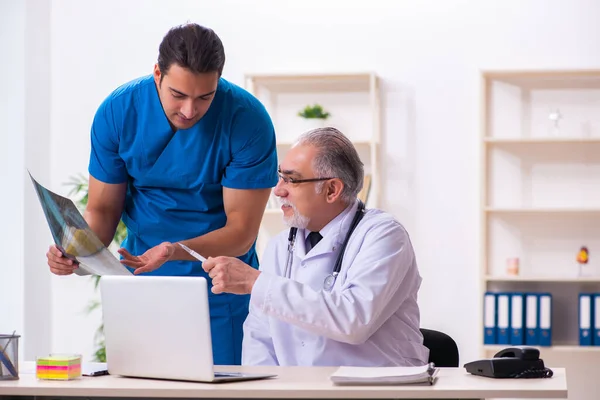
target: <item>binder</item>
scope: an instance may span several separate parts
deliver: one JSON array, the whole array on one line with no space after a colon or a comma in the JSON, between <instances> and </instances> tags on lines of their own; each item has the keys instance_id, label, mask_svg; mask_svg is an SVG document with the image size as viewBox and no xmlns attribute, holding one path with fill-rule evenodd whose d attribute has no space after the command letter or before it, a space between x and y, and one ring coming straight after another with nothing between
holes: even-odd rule
<instances>
[{"instance_id":1,"label":"binder","mask_svg":"<svg viewBox=\"0 0 600 400\"><path fill-rule=\"evenodd\" d=\"M539 344L539 331L538 322L539 306L538 295L534 293L528 293L525 297L525 311L526 325L525 344L534 346Z\"/></svg>"},{"instance_id":2,"label":"binder","mask_svg":"<svg viewBox=\"0 0 600 400\"><path fill-rule=\"evenodd\" d=\"M579 298L579 346L591 346L593 343L593 325L594 295L587 293L580 293Z\"/></svg>"},{"instance_id":3,"label":"binder","mask_svg":"<svg viewBox=\"0 0 600 400\"><path fill-rule=\"evenodd\" d=\"M520 293L513 293L511 296L511 303L510 307L511 311L511 322L510 320L511 331L510 344L515 345L524 345L525 343L524 332L525 318L524 294Z\"/></svg>"},{"instance_id":4,"label":"binder","mask_svg":"<svg viewBox=\"0 0 600 400\"><path fill-rule=\"evenodd\" d=\"M510 301L510 297L509 293L499 293L497 296L497 310L498 314L497 327L497 344L510 344Z\"/></svg>"},{"instance_id":5,"label":"binder","mask_svg":"<svg viewBox=\"0 0 600 400\"><path fill-rule=\"evenodd\" d=\"M423 366L379 367L367 367L341 366L330 376L330 380L336 385L388 385L419 384L426 384L433 385L437 374L439 371L432 362Z\"/></svg>"},{"instance_id":6,"label":"binder","mask_svg":"<svg viewBox=\"0 0 600 400\"><path fill-rule=\"evenodd\" d=\"M591 326L593 327L592 344L595 346L600 346L600 294L594 294L593 297L594 302L593 303L592 317Z\"/></svg>"},{"instance_id":7,"label":"binder","mask_svg":"<svg viewBox=\"0 0 600 400\"><path fill-rule=\"evenodd\" d=\"M539 346L552 346L552 295L549 293L543 293L539 295Z\"/></svg>"},{"instance_id":8,"label":"binder","mask_svg":"<svg viewBox=\"0 0 600 400\"><path fill-rule=\"evenodd\" d=\"M497 319L496 294L491 292L486 292L484 296L484 344L497 344Z\"/></svg>"}]
</instances>

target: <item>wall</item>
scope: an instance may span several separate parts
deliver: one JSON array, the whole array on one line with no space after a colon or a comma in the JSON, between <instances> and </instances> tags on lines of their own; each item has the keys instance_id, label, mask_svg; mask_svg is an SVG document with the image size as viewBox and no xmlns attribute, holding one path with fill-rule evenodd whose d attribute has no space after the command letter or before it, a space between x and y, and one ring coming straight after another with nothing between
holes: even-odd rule
<instances>
[{"instance_id":1,"label":"wall","mask_svg":"<svg viewBox=\"0 0 600 400\"><path fill-rule=\"evenodd\" d=\"M242 85L244 72L301 72L376 71L383 79L384 133L384 208L396 215L411 232L424 282L420 296L423 326L444 330L458 340L462 362L478 357L475 344L480 338L478 283L478 201L479 69L591 68L600 66L600 28L595 18L600 12L600 3L591 0L531 1L369 1L330 2L307 0L302 2L260 1L119 1L87 2L64 0L51 3L51 175L48 183L55 191L66 193L63 183L72 175L86 171L89 152L89 126L97 105L116 86L139 75L150 73L161 38L169 27L190 20L213 27L225 43L227 55L225 77ZM91 352L90 340L99 318L82 315L82 309L93 291L85 277L52 278L52 346L55 351ZM11 215L13 227L19 229L19 218ZM22 250L23 244L12 237L15 247ZM13 187L22 187L22 181L14 179Z\"/></svg>"},{"instance_id":2,"label":"wall","mask_svg":"<svg viewBox=\"0 0 600 400\"><path fill-rule=\"evenodd\" d=\"M51 90L50 69L50 16L51 0L26 0L26 25L25 46L26 50L25 67L25 166L34 177L43 184L47 184L51 175L51 166L50 161L53 154L48 151L51 141L50 129L51 111L50 94ZM48 272L47 259L45 255L52 240L45 218L33 186L28 175L25 179L23 208L24 250L23 255L25 279L25 296L24 300L25 312L24 330L27 341L24 354L27 360L34 360L36 356L48 354L51 350L52 324L51 316L52 304L51 298L52 286L52 277ZM26 171L18 171L25 175Z\"/></svg>"},{"instance_id":3,"label":"wall","mask_svg":"<svg viewBox=\"0 0 600 400\"><path fill-rule=\"evenodd\" d=\"M3 94L0 98L0 135L2 143L0 147L0 167L3 192L11 195L0 196L0 219L4 227L0 231L0 252L4 255L0 268L0 302L3 306L0 316L0 334L9 334L16 330L19 334L23 334L24 320L24 284L23 259L24 242L23 223L23 190L24 174L14 166L24 166L24 134L25 93L24 89L25 75L25 3L0 0L0 49L11 55L11 63L0 62L0 76L11 77L4 82Z\"/></svg>"},{"instance_id":4,"label":"wall","mask_svg":"<svg viewBox=\"0 0 600 400\"><path fill-rule=\"evenodd\" d=\"M50 104L49 100L50 84L49 56L50 50L50 0L30 0L19 2L4 0L0 2L0 46L9 61L1 64L1 76L6 77L0 111L2 145L0 149L0 167L3 187L13 189L7 190L0 200L0 220L4 222L0 236L0 249L3 255L3 264L0 268L0 304L4 305L0 320L0 333L6 334L15 331L20 335L20 358L30 360L41 354L47 354L50 350L51 325L50 320L51 303L49 299L51 290L50 276L47 272L45 253L50 237L43 215L27 173L27 169L38 179L44 180L50 176L50 154L48 150L50 139Z\"/></svg>"}]
</instances>

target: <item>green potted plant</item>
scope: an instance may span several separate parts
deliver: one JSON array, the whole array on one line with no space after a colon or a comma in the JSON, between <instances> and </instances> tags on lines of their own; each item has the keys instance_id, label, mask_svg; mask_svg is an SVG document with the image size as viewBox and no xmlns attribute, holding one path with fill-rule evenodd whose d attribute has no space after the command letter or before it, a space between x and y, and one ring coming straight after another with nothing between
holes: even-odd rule
<instances>
[{"instance_id":1,"label":"green potted plant","mask_svg":"<svg viewBox=\"0 0 600 400\"><path fill-rule=\"evenodd\" d=\"M319 104L312 105L308 105L303 109L298 112L298 116L302 118L303 124L303 131L306 131L317 128L321 128L325 126L325 122L331 115L329 112L325 111L323 107Z\"/></svg>"},{"instance_id":2,"label":"green potted plant","mask_svg":"<svg viewBox=\"0 0 600 400\"><path fill-rule=\"evenodd\" d=\"M80 174L71 178L71 179L66 185L72 187L68 195L73 197L74 202L82 213L87 205L88 199L88 179L84 176ZM102 322L97 329L93 339L95 348L93 361L100 362L106 362L106 356L104 340L103 326ZM127 229L123 222L119 221L113 240L109 248L117 257L116 248L117 250L127 235ZM100 310L101 304L99 300L91 300L85 308L85 313L89 314L96 310ZM93 275L91 278L94 283L94 290L98 290L100 276Z\"/></svg>"}]
</instances>

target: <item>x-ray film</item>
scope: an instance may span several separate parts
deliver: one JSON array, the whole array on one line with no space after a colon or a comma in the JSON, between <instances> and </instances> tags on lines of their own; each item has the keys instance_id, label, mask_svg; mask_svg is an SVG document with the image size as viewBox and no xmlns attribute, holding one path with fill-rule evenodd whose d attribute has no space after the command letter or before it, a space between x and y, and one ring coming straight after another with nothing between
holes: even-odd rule
<instances>
[{"instance_id":1,"label":"x-ray film","mask_svg":"<svg viewBox=\"0 0 600 400\"><path fill-rule=\"evenodd\" d=\"M90 228L73 202L69 199L52 192L41 185L29 174L39 199L56 246L61 250L64 256L78 262L80 266L74 272L79 275L133 275L130 271L111 253Z\"/></svg>"}]
</instances>

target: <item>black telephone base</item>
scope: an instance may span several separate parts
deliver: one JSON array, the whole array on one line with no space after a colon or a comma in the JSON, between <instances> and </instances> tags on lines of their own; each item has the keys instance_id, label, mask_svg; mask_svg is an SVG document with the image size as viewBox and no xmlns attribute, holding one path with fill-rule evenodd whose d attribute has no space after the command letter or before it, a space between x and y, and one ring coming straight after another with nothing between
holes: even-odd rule
<instances>
[{"instance_id":1,"label":"black telephone base","mask_svg":"<svg viewBox=\"0 0 600 400\"><path fill-rule=\"evenodd\" d=\"M493 378L549 378L553 376L553 371L545 367L542 360L525 360L514 358L496 358L476 361L465 364L465 368L470 374Z\"/></svg>"}]
</instances>

